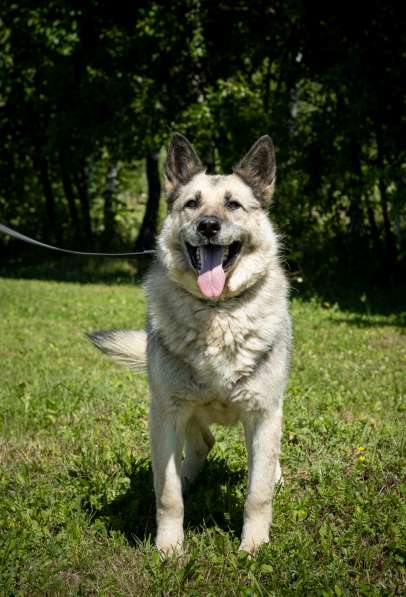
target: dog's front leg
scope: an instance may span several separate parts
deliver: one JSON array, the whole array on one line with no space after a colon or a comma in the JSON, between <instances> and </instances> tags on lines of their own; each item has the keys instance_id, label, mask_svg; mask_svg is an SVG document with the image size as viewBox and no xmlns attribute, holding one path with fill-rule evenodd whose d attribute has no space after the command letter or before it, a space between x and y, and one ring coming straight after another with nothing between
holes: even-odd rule
<instances>
[{"instance_id":1,"label":"dog's front leg","mask_svg":"<svg viewBox=\"0 0 406 597\"><path fill-rule=\"evenodd\" d=\"M157 548L166 554L181 551L183 540L183 503L181 483L181 462L184 437L184 419L175 412L166 410L153 401L151 405L150 418L150 426L152 461L156 502L157 535L156 540Z\"/></svg>"},{"instance_id":2,"label":"dog's front leg","mask_svg":"<svg viewBox=\"0 0 406 597\"><path fill-rule=\"evenodd\" d=\"M248 493L244 510L244 523L240 550L254 552L260 545L269 541L269 531L272 520L272 497L278 471L281 434L282 412L281 408L271 412L254 412L246 413L243 417L243 421L247 447L249 476L248 483Z\"/></svg>"}]
</instances>

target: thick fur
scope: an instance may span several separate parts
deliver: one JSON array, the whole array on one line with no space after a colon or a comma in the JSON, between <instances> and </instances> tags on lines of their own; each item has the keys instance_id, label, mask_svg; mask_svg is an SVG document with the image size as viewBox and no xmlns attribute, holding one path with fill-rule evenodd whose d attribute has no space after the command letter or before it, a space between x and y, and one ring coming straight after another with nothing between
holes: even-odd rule
<instances>
[{"instance_id":1,"label":"thick fur","mask_svg":"<svg viewBox=\"0 0 406 597\"><path fill-rule=\"evenodd\" d=\"M146 372L147 368L146 355L147 339L146 332L141 330L131 330L120 329L116 330L96 332L88 334L89 339L101 350L112 358L117 362L126 366L138 373Z\"/></svg>"},{"instance_id":2,"label":"thick fur","mask_svg":"<svg viewBox=\"0 0 406 597\"><path fill-rule=\"evenodd\" d=\"M169 211L157 243L157 258L147 278L146 291L148 305L147 364L151 393L150 428L152 457L157 508L157 547L165 553L180 549L183 542L183 489L194 481L215 441L209 427L213 422L231 426L241 420L244 428L248 454L248 492L244 513L244 525L240 549L252 552L268 540L272 514L272 496L275 484L281 476L279 463L283 394L287 382L291 332L288 310L288 285L278 259L278 240L266 211L274 188L275 164L273 145L269 137L261 137L232 173L226 176L205 175L197 154L184 137L175 135L169 148L166 172ZM215 299L207 299L198 288L197 276L185 246L198 247L209 242L199 234L198 223L206 216L215 217L222 223L214 242L225 247L238 240L241 250L226 277L224 291ZM138 367L144 362L144 346L139 332L96 333L92 338L97 346L121 362Z\"/></svg>"}]
</instances>

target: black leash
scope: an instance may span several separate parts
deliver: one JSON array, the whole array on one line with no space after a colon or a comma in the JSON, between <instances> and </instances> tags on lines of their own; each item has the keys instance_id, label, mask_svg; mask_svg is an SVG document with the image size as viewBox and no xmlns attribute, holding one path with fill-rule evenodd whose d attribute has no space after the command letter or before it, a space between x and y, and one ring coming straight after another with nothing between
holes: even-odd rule
<instances>
[{"instance_id":1,"label":"black leash","mask_svg":"<svg viewBox=\"0 0 406 597\"><path fill-rule=\"evenodd\" d=\"M2 232L21 241L38 246L56 251L70 254L86 256L97 256L120 257L142 255L155 253L155 250L147 250L139 252L117 253L84 252L77 251L65 249L46 244L33 239L22 234L4 225L0 224L0 232Z\"/></svg>"}]
</instances>

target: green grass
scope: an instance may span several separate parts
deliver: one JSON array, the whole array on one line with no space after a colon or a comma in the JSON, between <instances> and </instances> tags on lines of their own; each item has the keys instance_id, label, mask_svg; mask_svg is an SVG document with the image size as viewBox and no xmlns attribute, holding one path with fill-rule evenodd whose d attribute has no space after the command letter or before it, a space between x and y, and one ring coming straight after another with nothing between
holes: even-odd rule
<instances>
[{"instance_id":1,"label":"green grass","mask_svg":"<svg viewBox=\"0 0 406 597\"><path fill-rule=\"evenodd\" d=\"M146 318L141 286L132 283L128 267L122 262L106 265L102 271L87 266L75 277L75 265L60 260L59 265L25 268L17 265L3 268L0 280L0 419L2 427L0 450L0 587L5 595L332 595L403 595L405 590L406 525L405 432L406 347L404 331L405 315L393 309L375 309L375 293L360 294L351 306L322 299L292 299L295 345L289 390L286 395L282 463L286 483L274 498L274 520L270 544L262 548L254 560L237 553L246 483L246 459L240 427L231 430L215 429L217 444L198 482L186 501L186 552L182 559L162 562L153 547L154 509L147 427L148 391L145 377L136 377L112 364L89 345L84 336L85 331L115 327L142 327Z\"/></svg>"}]
</instances>

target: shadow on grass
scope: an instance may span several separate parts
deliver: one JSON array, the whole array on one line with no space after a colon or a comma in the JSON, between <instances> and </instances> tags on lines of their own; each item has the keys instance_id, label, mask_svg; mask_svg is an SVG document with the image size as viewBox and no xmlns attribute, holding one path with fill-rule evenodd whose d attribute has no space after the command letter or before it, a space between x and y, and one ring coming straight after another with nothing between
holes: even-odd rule
<instances>
[{"instance_id":1,"label":"shadow on grass","mask_svg":"<svg viewBox=\"0 0 406 597\"><path fill-rule=\"evenodd\" d=\"M343 315L341 319L335 317L333 321L343 322L360 327L398 326L402 327L406 326L406 285L399 285L395 287L386 287L363 285L357 280L349 280L338 281L335 287L330 286L326 288L321 287L300 287L292 280L291 296L304 302L311 301L315 299L326 308L331 308L334 304L338 306ZM351 314L350 318L345 317L346 313Z\"/></svg>"},{"instance_id":2,"label":"shadow on grass","mask_svg":"<svg viewBox=\"0 0 406 597\"><path fill-rule=\"evenodd\" d=\"M15 258L0 261L0 277L18 279L54 281L87 284L140 284L152 261L151 255L131 258L75 257L56 256L50 260L48 253L39 249L34 254L28 253ZM337 279L334 285L319 283L315 285L310 281L299 284L295 277L291 277L291 296L305 302L316 298L323 304L338 305L343 314L348 313L357 315L360 319L348 318L347 323L362 326L396 325L402 327L406 325L405 305L406 301L406 286L387 287L368 285L363 285L358 278ZM382 319L389 316L394 316L390 322ZM375 317L382 316L381 321Z\"/></svg>"},{"instance_id":3,"label":"shadow on grass","mask_svg":"<svg viewBox=\"0 0 406 597\"><path fill-rule=\"evenodd\" d=\"M199 530L215 526L225 531L231 531L239 535L242 528L244 484L247 472L243 469L237 470L231 470L225 460L216 458L208 461L195 484L184 498L185 506L185 528ZM154 536L156 531L155 516L155 502L151 464L148 459L135 462L130 477L130 487L126 492L99 510L91 510L93 518L102 519L108 529L122 532L131 544L136 544L137 540L142 541L150 536Z\"/></svg>"},{"instance_id":4,"label":"shadow on grass","mask_svg":"<svg viewBox=\"0 0 406 597\"><path fill-rule=\"evenodd\" d=\"M339 323L343 323L354 326L359 328L388 327L397 327L401 328L406 327L406 316L402 314L393 316L391 319L379 318L374 318L359 316L343 317L335 318L333 322Z\"/></svg>"},{"instance_id":5,"label":"shadow on grass","mask_svg":"<svg viewBox=\"0 0 406 597\"><path fill-rule=\"evenodd\" d=\"M13 279L52 281L69 283L114 285L121 284L136 284L141 282L152 261L151 255L141 257L127 258L83 257L68 257L62 256L51 259L46 254L42 260L36 253L34 257L27 255L13 259L4 260L0 261L0 277Z\"/></svg>"}]
</instances>

